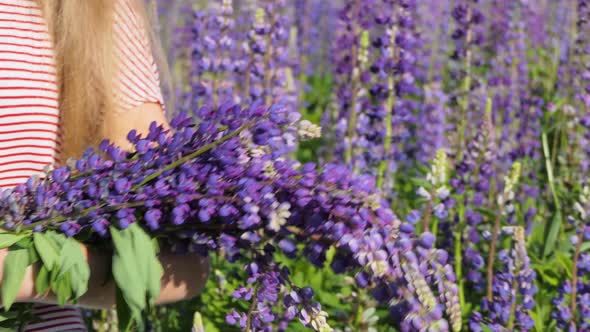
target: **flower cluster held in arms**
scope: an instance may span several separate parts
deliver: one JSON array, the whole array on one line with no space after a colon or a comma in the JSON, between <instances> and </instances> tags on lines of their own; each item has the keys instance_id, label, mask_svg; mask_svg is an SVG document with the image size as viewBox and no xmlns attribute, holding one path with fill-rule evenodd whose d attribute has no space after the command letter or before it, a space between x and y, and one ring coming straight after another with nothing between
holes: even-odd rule
<instances>
[{"instance_id":1,"label":"flower cluster held in arms","mask_svg":"<svg viewBox=\"0 0 590 332\"><path fill-rule=\"evenodd\" d=\"M171 122L173 130L169 132L153 123L146 137L130 132L127 139L134 144L135 152L130 155L106 141L100 145L100 151L88 150L80 160L70 161L71 165L53 170L44 179L32 178L26 183L4 192L0 205L4 230L36 233L56 230L70 237L85 238L88 243L103 242L111 235L117 246L115 234L139 225L163 244L178 252L194 252L206 255L211 251L221 250L229 261L244 261L247 277L243 286L234 292L236 299L250 301L254 310L248 313L231 309L226 321L245 329L268 330L273 322L297 319L319 331L330 331L325 312L314 300L311 288L294 285L289 278L289 271L273 260L273 253L278 249L289 257L303 256L317 266L324 264L327 250L332 246L338 250L331 267L340 274L356 271L358 287L374 289L376 298L385 303L392 303L392 313L400 316L403 331L437 325L441 330L458 329L457 286L446 253L433 247L434 237L427 232L417 238L412 223L401 223L381 199L371 177L353 175L347 167L327 163L320 170L313 164L302 165L278 153L275 147L284 141L283 133L294 131L306 138L317 136L319 129L307 121L300 121L299 114L279 105L242 107L226 103L216 109L203 107L195 114L199 122L186 114L177 115ZM438 288L431 289L430 280L437 280ZM277 309L280 302L285 308L281 315ZM118 284L125 296L126 286Z\"/></svg>"}]
</instances>

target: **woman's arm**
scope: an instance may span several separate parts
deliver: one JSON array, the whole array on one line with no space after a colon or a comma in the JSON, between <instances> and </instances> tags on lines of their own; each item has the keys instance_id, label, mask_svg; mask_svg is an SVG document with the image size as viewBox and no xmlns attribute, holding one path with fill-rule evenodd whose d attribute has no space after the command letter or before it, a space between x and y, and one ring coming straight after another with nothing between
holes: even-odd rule
<instances>
[{"instance_id":1,"label":"woman's arm","mask_svg":"<svg viewBox=\"0 0 590 332\"><path fill-rule=\"evenodd\" d=\"M164 268L164 274L162 278L162 289L157 303L161 304L179 301L197 296L202 290L207 280L210 268L209 259L196 254L176 255L163 253L158 257ZM133 147L127 140L127 135L130 130L135 129L140 133L147 133L151 121L164 124L167 128L167 121L159 104L147 103L133 109L122 112L115 112L105 115L104 123L105 127L105 136L117 145L129 150ZM96 308L111 308L115 303L115 285L110 273L111 256L106 254L83 247L91 270L91 276L87 293L79 301L79 305ZM28 269L22 286L17 297L18 302L31 302L56 303L56 298L51 294L41 295L35 294L35 287L34 282L37 268L33 266ZM0 265L4 260L6 250L1 250L0 255ZM0 266L0 274L3 267Z\"/></svg>"},{"instance_id":2,"label":"woman's arm","mask_svg":"<svg viewBox=\"0 0 590 332\"><path fill-rule=\"evenodd\" d=\"M161 283L162 287L160 295L156 302L158 304L166 304L196 297L203 289L209 274L209 259L196 255L182 255L162 254L158 257L164 268L164 273ZM91 250L83 246L83 250L89 264L91 272L87 293L78 300L78 304L84 307L100 309L108 309L115 305L115 284L110 273L111 256L100 252ZM57 299L52 293L42 294L35 294L35 281L39 266L33 265L27 269L22 286L17 295L16 302L31 302L51 304L57 304ZM4 261L8 250L4 249L0 251L0 262ZM0 268L0 278L4 269Z\"/></svg>"}]
</instances>

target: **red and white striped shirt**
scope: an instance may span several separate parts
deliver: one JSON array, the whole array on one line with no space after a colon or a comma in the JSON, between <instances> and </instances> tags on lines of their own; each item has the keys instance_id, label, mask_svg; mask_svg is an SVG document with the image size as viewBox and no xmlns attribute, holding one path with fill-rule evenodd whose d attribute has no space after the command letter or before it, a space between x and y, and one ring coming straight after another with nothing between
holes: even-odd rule
<instances>
[{"instance_id":1,"label":"red and white striped shirt","mask_svg":"<svg viewBox=\"0 0 590 332\"><path fill-rule=\"evenodd\" d=\"M54 164L57 160L60 149L58 138L59 126L59 115L58 92L53 47L46 23L36 2L32 0L0 0L0 188L7 188L26 181L30 176L40 173L46 165ZM142 104L154 102L162 104L162 99L157 68L142 21L132 8L131 0L116 0L114 22L115 51L117 62L117 72L114 78L115 84L114 98L117 108L122 111L134 108ZM86 331L78 310L72 307L62 308L56 306L38 305L35 310L41 322L31 324L24 330L29 332L52 331Z\"/></svg>"}]
</instances>

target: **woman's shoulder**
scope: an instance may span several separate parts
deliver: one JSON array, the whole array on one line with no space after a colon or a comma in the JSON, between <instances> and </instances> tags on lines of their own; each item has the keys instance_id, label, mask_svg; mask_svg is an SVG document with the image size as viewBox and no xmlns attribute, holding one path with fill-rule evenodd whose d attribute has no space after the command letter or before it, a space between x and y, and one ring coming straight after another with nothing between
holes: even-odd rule
<instances>
[{"instance_id":1,"label":"woman's shoulder","mask_svg":"<svg viewBox=\"0 0 590 332\"><path fill-rule=\"evenodd\" d=\"M145 103L155 103L162 104L163 100L160 88L160 80L157 65L152 50L148 25L146 20L144 10L138 0L116 0L115 5L114 29L115 35L115 51L117 55L118 64L117 68L118 72L117 79L118 88L116 97L117 109L122 110L130 109Z\"/></svg>"}]
</instances>

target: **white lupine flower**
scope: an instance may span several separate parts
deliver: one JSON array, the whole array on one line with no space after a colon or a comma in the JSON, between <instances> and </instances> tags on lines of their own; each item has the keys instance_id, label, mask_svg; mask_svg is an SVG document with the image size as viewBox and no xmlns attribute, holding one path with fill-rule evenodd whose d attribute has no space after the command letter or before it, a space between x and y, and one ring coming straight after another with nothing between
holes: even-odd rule
<instances>
[{"instance_id":1,"label":"white lupine flower","mask_svg":"<svg viewBox=\"0 0 590 332\"><path fill-rule=\"evenodd\" d=\"M266 161L263 166L264 174L269 177L273 177L277 174L275 169L274 167L274 163L271 161Z\"/></svg>"},{"instance_id":2,"label":"white lupine flower","mask_svg":"<svg viewBox=\"0 0 590 332\"><path fill-rule=\"evenodd\" d=\"M326 317L328 317L328 313L322 310L314 309L312 310L311 317L312 315L310 324L315 331L322 332L333 332L334 330L335 329L331 328L327 322Z\"/></svg>"},{"instance_id":3,"label":"white lupine flower","mask_svg":"<svg viewBox=\"0 0 590 332\"><path fill-rule=\"evenodd\" d=\"M262 147L256 146L258 147L252 148L249 151L250 156L254 158L258 158L263 156L267 153L263 150L265 149Z\"/></svg>"},{"instance_id":4,"label":"white lupine flower","mask_svg":"<svg viewBox=\"0 0 590 332\"><path fill-rule=\"evenodd\" d=\"M573 208L579 212L582 219L586 219L586 217L587 215L585 210L579 202L576 202L573 207L575 207Z\"/></svg>"},{"instance_id":5,"label":"white lupine flower","mask_svg":"<svg viewBox=\"0 0 590 332\"><path fill-rule=\"evenodd\" d=\"M435 158L432 164L431 171L427 175L427 180L431 182L435 186L443 185L446 184L448 176L448 159L446 154L443 149L438 150Z\"/></svg>"},{"instance_id":6,"label":"white lupine flower","mask_svg":"<svg viewBox=\"0 0 590 332\"><path fill-rule=\"evenodd\" d=\"M369 263L369 266L373 273L376 277L382 277L387 272L388 266L387 261L379 260L374 260Z\"/></svg>"},{"instance_id":7,"label":"white lupine flower","mask_svg":"<svg viewBox=\"0 0 590 332\"><path fill-rule=\"evenodd\" d=\"M279 205L276 201L272 206L274 210L270 213L269 218L270 216L269 229L278 232L283 225L286 224L287 220L291 215L290 211L291 205L287 202L282 203Z\"/></svg>"},{"instance_id":8,"label":"white lupine flower","mask_svg":"<svg viewBox=\"0 0 590 332\"><path fill-rule=\"evenodd\" d=\"M498 195L497 199L498 205L503 209L502 214L511 214L514 210L514 206L511 204L505 205L509 202L514 200L515 196L514 190L519 180L520 175L521 171L521 165L519 162L515 162L512 167L511 171L508 175L504 177L504 189L502 193Z\"/></svg>"},{"instance_id":9,"label":"white lupine flower","mask_svg":"<svg viewBox=\"0 0 590 332\"><path fill-rule=\"evenodd\" d=\"M282 136L285 141L286 146L289 147L294 147L297 143L297 137L294 135L288 132L286 134L285 132Z\"/></svg>"},{"instance_id":10,"label":"white lupine flower","mask_svg":"<svg viewBox=\"0 0 590 332\"><path fill-rule=\"evenodd\" d=\"M431 198L431 196L428 192L424 187L420 187L417 191L417 195L418 195L428 200L432 199Z\"/></svg>"},{"instance_id":11,"label":"white lupine flower","mask_svg":"<svg viewBox=\"0 0 590 332\"><path fill-rule=\"evenodd\" d=\"M321 137L321 127L307 120L301 120L298 125L297 132L300 138L303 139L310 139L317 138Z\"/></svg>"},{"instance_id":12,"label":"white lupine flower","mask_svg":"<svg viewBox=\"0 0 590 332\"><path fill-rule=\"evenodd\" d=\"M241 165L247 164L251 159L248 155L244 153L240 153L238 158L237 163Z\"/></svg>"},{"instance_id":13,"label":"white lupine flower","mask_svg":"<svg viewBox=\"0 0 590 332\"><path fill-rule=\"evenodd\" d=\"M381 196L378 194L372 194L368 196L367 197L365 203L364 201L364 206L374 211L380 208L381 204L380 203Z\"/></svg>"},{"instance_id":14,"label":"white lupine flower","mask_svg":"<svg viewBox=\"0 0 590 332\"><path fill-rule=\"evenodd\" d=\"M436 190L436 196L441 200L445 200L450 195L450 191L445 185L442 186Z\"/></svg>"},{"instance_id":15,"label":"white lupine flower","mask_svg":"<svg viewBox=\"0 0 590 332\"><path fill-rule=\"evenodd\" d=\"M260 207L256 205L252 205L249 212L253 214L258 214L260 210Z\"/></svg>"}]
</instances>

